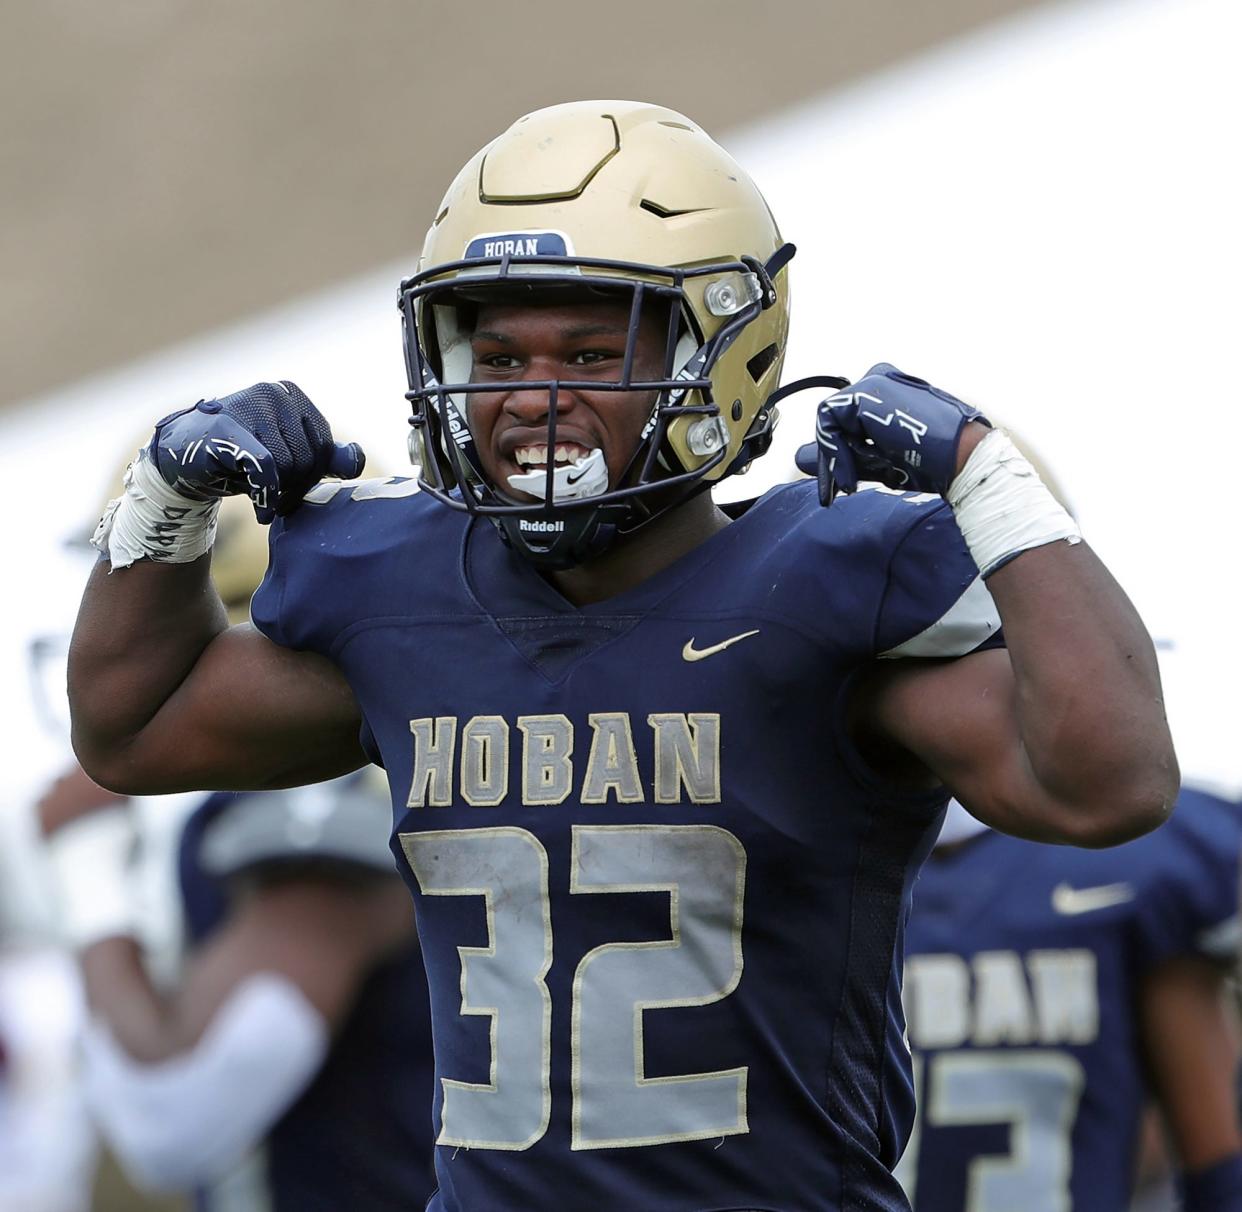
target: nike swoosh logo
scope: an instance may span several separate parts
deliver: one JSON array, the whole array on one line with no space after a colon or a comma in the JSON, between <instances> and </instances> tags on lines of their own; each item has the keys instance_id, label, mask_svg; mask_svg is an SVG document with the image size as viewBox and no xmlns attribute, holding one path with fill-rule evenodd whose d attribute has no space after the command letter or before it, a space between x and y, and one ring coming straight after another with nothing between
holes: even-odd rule
<instances>
[{"instance_id":1,"label":"nike swoosh logo","mask_svg":"<svg viewBox=\"0 0 1242 1212\"><path fill-rule=\"evenodd\" d=\"M755 629L734 636L714 645L701 649L695 649L694 644L694 637L687 641L682 651L682 656L685 661L690 662L699 661L716 654L745 639L758 634L759 630Z\"/></svg>"},{"instance_id":2,"label":"nike swoosh logo","mask_svg":"<svg viewBox=\"0 0 1242 1212\"><path fill-rule=\"evenodd\" d=\"M1057 913L1070 916L1101 910L1134 900L1135 889L1128 883L1120 883L1077 889L1060 882L1052 892L1052 906Z\"/></svg>"},{"instance_id":3,"label":"nike swoosh logo","mask_svg":"<svg viewBox=\"0 0 1242 1212\"><path fill-rule=\"evenodd\" d=\"M568 485L576 484L586 473L588 469L584 468L575 476L571 474L567 476L566 481Z\"/></svg>"}]
</instances>

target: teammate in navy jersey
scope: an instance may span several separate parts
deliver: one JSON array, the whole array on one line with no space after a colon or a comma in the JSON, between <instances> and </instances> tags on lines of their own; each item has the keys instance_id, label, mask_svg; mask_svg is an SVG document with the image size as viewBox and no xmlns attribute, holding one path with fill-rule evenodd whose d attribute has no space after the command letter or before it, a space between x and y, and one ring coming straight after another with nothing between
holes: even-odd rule
<instances>
[{"instance_id":1,"label":"teammate in navy jersey","mask_svg":"<svg viewBox=\"0 0 1242 1212\"><path fill-rule=\"evenodd\" d=\"M392 789L395 849L414 897L429 982L436 1059L437 1211L552 1208L662 1211L903 1209L892 1171L910 1127L912 1096L899 995L902 930L911 882L936 833L949 786L988 821L1019 834L1099 845L1125 840L1163 821L1177 784L1151 643L1129 603L1014 446L965 403L882 364L852 385L833 379L804 459L816 479L778 489L733 517L705 490L768 448L787 331L789 247L747 174L684 115L634 102L588 102L528 114L470 161L447 192L402 299L417 479L314 484L328 473L357 475L361 462L292 383L266 384L165 417L96 536L107 559L91 578L78 624L70 679L78 748L96 778L126 787L281 785L382 762ZM244 490L272 527L270 572L252 607L256 630L225 630L205 588L213 499ZM861 478L908 491L853 493Z\"/></svg>"},{"instance_id":2,"label":"teammate in navy jersey","mask_svg":"<svg viewBox=\"0 0 1242 1212\"><path fill-rule=\"evenodd\" d=\"M419 1208L433 1188L431 1118L432 1065L426 983L416 940L400 928L395 946L361 972L354 996L309 1084L277 1115L258 1148L229 1173L195 1192L202 1212L240 1207L242 1192L255 1191L255 1207L271 1212L330 1212L351 1206L381 1212ZM195 949L207 947L226 930L235 898L317 885L358 904L374 903L381 922L359 927L369 951L403 918L388 890L393 882L392 855L382 842L388 833L372 788L357 777L288 792L213 795L188 819L179 844L179 873L188 940ZM288 937L316 945L309 920L290 927Z\"/></svg>"},{"instance_id":3,"label":"teammate in navy jersey","mask_svg":"<svg viewBox=\"0 0 1242 1212\"><path fill-rule=\"evenodd\" d=\"M362 775L291 791L206 796L179 831L178 864L185 943L170 980L147 972L141 904L130 894L137 837L131 804L94 785L76 765L45 792L39 804L67 942L77 949L92 1016L84 1039L82 1077L98 1124L131 1180L142 1188L190 1193L201 1212L294 1212L407 1209L431 1190L431 1046L425 978L408 904L388 847L388 808L380 779ZM213 562L213 583L232 620L244 619L267 562L266 536L240 497L224 509Z\"/></svg>"},{"instance_id":4,"label":"teammate in navy jersey","mask_svg":"<svg viewBox=\"0 0 1242 1212\"><path fill-rule=\"evenodd\" d=\"M1070 850L1007 837L976 824L954 804L940 842L920 874L907 933L905 1006L918 1090L918 1122L898 1172L917 1212L1122 1212L1130 1206L1142 1113L1150 1097L1157 1098L1184 1171L1184 1208L1229 1212L1242 1208L1242 1138L1233 1078L1238 1064L1236 1010L1226 995L1225 978L1236 967L1242 925L1239 921L1239 858L1242 851L1242 806L1186 789L1166 825L1139 840L1107 851Z\"/></svg>"},{"instance_id":5,"label":"teammate in navy jersey","mask_svg":"<svg viewBox=\"0 0 1242 1212\"><path fill-rule=\"evenodd\" d=\"M130 1179L142 1189L191 1193L200 1212L335 1212L340 1208L405 1209L431 1191L431 1055L425 979L407 903L386 844L385 803L358 776L291 791L209 795L185 822L177 855L186 935L184 961L171 985L146 973L134 929L96 917L96 937L77 936L91 1019L83 1040L83 1080L93 1115ZM128 826L129 808L75 771L58 780L39 805L47 829L59 868L75 849L90 864L90 889L131 880L106 836Z\"/></svg>"}]
</instances>

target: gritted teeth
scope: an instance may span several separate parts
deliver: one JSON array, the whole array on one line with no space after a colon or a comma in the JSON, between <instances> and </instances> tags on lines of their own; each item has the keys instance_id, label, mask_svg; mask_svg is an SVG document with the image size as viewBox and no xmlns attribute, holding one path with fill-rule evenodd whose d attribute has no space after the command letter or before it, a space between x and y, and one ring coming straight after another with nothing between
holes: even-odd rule
<instances>
[{"instance_id":1,"label":"gritted teeth","mask_svg":"<svg viewBox=\"0 0 1242 1212\"><path fill-rule=\"evenodd\" d=\"M534 445L514 449L513 461L523 467L546 467L548 459L548 446ZM575 443L556 444L554 451L555 465L567 465L576 462L590 453L587 449Z\"/></svg>"}]
</instances>

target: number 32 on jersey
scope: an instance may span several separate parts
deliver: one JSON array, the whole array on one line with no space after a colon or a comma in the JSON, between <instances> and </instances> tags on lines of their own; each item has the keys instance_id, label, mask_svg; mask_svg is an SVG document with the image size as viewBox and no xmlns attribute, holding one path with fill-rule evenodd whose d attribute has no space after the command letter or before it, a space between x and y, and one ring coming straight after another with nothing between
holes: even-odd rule
<instances>
[{"instance_id":1,"label":"number 32 on jersey","mask_svg":"<svg viewBox=\"0 0 1242 1212\"><path fill-rule=\"evenodd\" d=\"M734 991L743 971L741 936L746 869L745 849L732 833L716 826L573 826L570 891L573 895L664 891L669 897L670 938L655 941L607 943L593 948L578 963L572 986L572 1148L614 1148L713 1138L746 1132L746 1067L706 1073L645 1077L643 1047L643 1010L707 1005ZM401 834L402 849L425 896L481 896L486 909L488 946L461 948L461 1014L490 1018L490 1072L487 1084L442 1078L443 1103L438 1145L511 1150L528 1149L546 1133L551 1115L550 1060L551 995L545 980L554 953L546 850L532 832L514 826Z\"/></svg>"}]
</instances>

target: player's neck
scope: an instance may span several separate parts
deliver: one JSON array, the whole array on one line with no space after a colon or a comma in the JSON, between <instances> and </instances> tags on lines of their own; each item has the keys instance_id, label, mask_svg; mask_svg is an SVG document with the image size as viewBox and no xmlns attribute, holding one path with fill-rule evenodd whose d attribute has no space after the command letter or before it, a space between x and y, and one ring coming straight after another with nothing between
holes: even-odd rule
<instances>
[{"instance_id":1,"label":"player's neck","mask_svg":"<svg viewBox=\"0 0 1242 1212\"><path fill-rule=\"evenodd\" d=\"M716 507L708 493L703 493L643 527L632 536L618 543L602 556L586 564L549 574L549 578L561 594L578 606L605 600L630 590L674 563L730 523L730 519Z\"/></svg>"}]
</instances>

